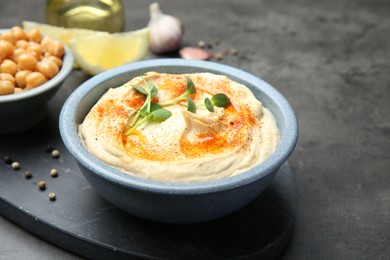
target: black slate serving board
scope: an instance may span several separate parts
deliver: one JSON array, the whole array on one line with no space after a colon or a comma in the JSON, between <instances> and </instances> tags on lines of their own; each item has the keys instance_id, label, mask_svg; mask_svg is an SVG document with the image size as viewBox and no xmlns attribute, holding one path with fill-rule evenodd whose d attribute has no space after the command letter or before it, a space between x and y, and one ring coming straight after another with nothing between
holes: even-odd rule
<instances>
[{"instance_id":1,"label":"black slate serving board","mask_svg":"<svg viewBox=\"0 0 390 260\"><path fill-rule=\"evenodd\" d=\"M20 170L15 170L8 164L0 161L0 214L37 236L65 249L87 258L100 259L142 258L151 259L233 259L252 258L273 259L279 256L287 246L292 233L294 221L294 192L293 177L288 162L282 166L270 187L252 203L235 213L223 218L207 222L187 225L164 224L143 220L128 214L111 205L97 194L82 175L72 156L68 153L61 140L58 128L58 115L66 96L59 93L49 104L48 115L41 123L32 129L22 133L0 136L0 157L9 156L21 165ZM60 151L60 158L54 158L46 150L48 145ZM38 181L45 181L47 185L46 190L39 190ZM57 200L51 202L48 197L49 192L55 192ZM50 172L54 167L59 173L58 177L51 177ZM32 179L26 179L23 173L28 170L32 173Z\"/></svg>"}]
</instances>

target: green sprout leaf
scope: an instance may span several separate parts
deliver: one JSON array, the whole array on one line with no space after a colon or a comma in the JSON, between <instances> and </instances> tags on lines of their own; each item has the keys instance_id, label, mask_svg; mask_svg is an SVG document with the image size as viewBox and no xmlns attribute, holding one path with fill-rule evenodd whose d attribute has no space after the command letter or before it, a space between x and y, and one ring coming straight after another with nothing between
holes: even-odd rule
<instances>
[{"instance_id":1,"label":"green sprout leaf","mask_svg":"<svg viewBox=\"0 0 390 260\"><path fill-rule=\"evenodd\" d=\"M187 109L189 112L196 113L196 105L192 99L188 97L187 98Z\"/></svg>"},{"instance_id":2,"label":"green sprout leaf","mask_svg":"<svg viewBox=\"0 0 390 260\"><path fill-rule=\"evenodd\" d=\"M136 129L140 126L150 121L164 121L171 117L172 113L168 110L162 107L173 105L180 101L187 100L187 109L189 112L196 113L197 108L197 104L193 101L189 96L196 92L195 86L193 82L190 78L186 76L186 91L180 95L173 99L167 102L160 104L156 103L152 103L152 97L158 94L158 88L152 83L145 80L146 72L141 77L146 87L145 88L139 85L133 85L134 88L139 92L147 96L146 97L145 101L141 108L135 113L135 112L129 115L127 128L125 129L130 128L126 131L125 135L130 135ZM230 100L226 95L222 93L218 93L210 98L205 98L204 103L204 106L211 112L214 112L214 106L221 107L226 107L230 105ZM199 105L203 105L203 104L198 104Z\"/></svg>"},{"instance_id":3,"label":"green sprout leaf","mask_svg":"<svg viewBox=\"0 0 390 260\"><path fill-rule=\"evenodd\" d=\"M138 85L132 85L137 91L145 95L149 94L148 93L142 86Z\"/></svg>"},{"instance_id":4,"label":"green sprout leaf","mask_svg":"<svg viewBox=\"0 0 390 260\"><path fill-rule=\"evenodd\" d=\"M205 106L210 112L214 112L214 107L212 103L209 98L206 98L204 101Z\"/></svg>"},{"instance_id":5,"label":"green sprout leaf","mask_svg":"<svg viewBox=\"0 0 390 260\"><path fill-rule=\"evenodd\" d=\"M151 112L156 111L154 110L162 109L162 106L160 104L156 103L151 103Z\"/></svg>"},{"instance_id":6,"label":"green sprout leaf","mask_svg":"<svg viewBox=\"0 0 390 260\"><path fill-rule=\"evenodd\" d=\"M150 114L153 116L153 120L164 121L171 117L172 113L168 110L161 108L156 110L155 110Z\"/></svg>"},{"instance_id":7,"label":"green sprout leaf","mask_svg":"<svg viewBox=\"0 0 390 260\"><path fill-rule=\"evenodd\" d=\"M172 105L180 101L185 100L192 94L195 93L195 86L192 80L188 77L186 77L186 91L182 94L172 100L169 101L161 104L163 107Z\"/></svg>"},{"instance_id":8,"label":"green sprout leaf","mask_svg":"<svg viewBox=\"0 0 390 260\"><path fill-rule=\"evenodd\" d=\"M157 94L158 90L158 89L153 83L147 82L148 89L151 97L155 96Z\"/></svg>"},{"instance_id":9,"label":"green sprout leaf","mask_svg":"<svg viewBox=\"0 0 390 260\"><path fill-rule=\"evenodd\" d=\"M219 94L214 95L211 99L212 104L218 107L226 107L230 105L230 100L226 95L222 93L217 93Z\"/></svg>"},{"instance_id":10,"label":"green sprout leaf","mask_svg":"<svg viewBox=\"0 0 390 260\"><path fill-rule=\"evenodd\" d=\"M143 116L147 116L149 112L148 111L148 107L147 106L143 106L138 112L139 114Z\"/></svg>"},{"instance_id":11,"label":"green sprout leaf","mask_svg":"<svg viewBox=\"0 0 390 260\"><path fill-rule=\"evenodd\" d=\"M190 78L186 76L186 90L185 94L186 92L189 96L190 95L194 93L195 93L195 86L193 82Z\"/></svg>"}]
</instances>

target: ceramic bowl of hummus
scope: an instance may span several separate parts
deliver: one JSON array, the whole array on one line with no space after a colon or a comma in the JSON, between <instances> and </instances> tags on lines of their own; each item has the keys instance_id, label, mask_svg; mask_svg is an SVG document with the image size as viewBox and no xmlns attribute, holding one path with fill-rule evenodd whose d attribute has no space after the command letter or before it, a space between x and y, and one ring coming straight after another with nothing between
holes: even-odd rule
<instances>
[{"instance_id":1,"label":"ceramic bowl of hummus","mask_svg":"<svg viewBox=\"0 0 390 260\"><path fill-rule=\"evenodd\" d=\"M298 136L298 126L294 111L281 93L260 78L239 69L213 62L176 59L160 59L133 63L100 74L90 79L77 88L65 102L60 115L60 132L65 145L76 160L83 174L99 194L114 205L133 215L150 220L169 223L190 223L206 221L223 217L240 209L256 198L272 181L279 168L288 158L294 149Z\"/></svg>"}]
</instances>

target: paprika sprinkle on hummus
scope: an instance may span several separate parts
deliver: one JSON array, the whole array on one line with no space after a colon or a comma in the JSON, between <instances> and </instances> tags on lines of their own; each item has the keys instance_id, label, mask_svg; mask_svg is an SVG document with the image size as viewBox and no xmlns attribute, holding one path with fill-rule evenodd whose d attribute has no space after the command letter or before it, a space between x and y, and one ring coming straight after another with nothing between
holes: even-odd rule
<instances>
[{"instance_id":1,"label":"paprika sprinkle on hummus","mask_svg":"<svg viewBox=\"0 0 390 260\"><path fill-rule=\"evenodd\" d=\"M140 76L132 79L121 87L109 89L94 106L79 127L79 134L86 148L101 160L129 174L143 178L168 182L195 182L221 179L241 173L257 165L269 157L279 143L280 135L272 114L261 104L247 87L224 76L209 73L171 74L148 72Z\"/></svg>"}]
</instances>

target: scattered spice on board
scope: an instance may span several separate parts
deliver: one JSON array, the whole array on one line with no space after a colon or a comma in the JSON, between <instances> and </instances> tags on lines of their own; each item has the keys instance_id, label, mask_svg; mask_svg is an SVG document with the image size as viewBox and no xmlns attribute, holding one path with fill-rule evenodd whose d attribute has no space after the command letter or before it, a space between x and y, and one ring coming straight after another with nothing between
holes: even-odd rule
<instances>
[{"instance_id":1,"label":"scattered spice on board","mask_svg":"<svg viewBox=\"0 0 390 260\"><path fill-rule=\"evenodd\" d=\"M47 144L46 151L47 153L51 153L54 149L52 146L48 145Z\"/></svg>"},{"instance_id":2,"label":"scattered spice on board","mask_svg":"<svg viewBox=\"0 0 390 260\"><path fill-rule=\"evenodd\" d=\"M49 198L49 200L54 201L56 200L56 194L54 192L50 192L48 196Z\"/></svg>"},{"instance_id":3,"label":"scattered spice on board","mask_svg":"<svg viewBox=\"0 0 390 260\"><path fill-rule=\"evenodd\" d=\"M24 175L26 179L30 179L32 177L32 173L30 171L26 171L25 170Z\"/></svg>"},{"instance_id":4,"label":"scattered spice on board","mask_svg":"<svg viewBox=\"0 0 390 260\"><path fill-rule=\"evenodd\" d=\"M16 162L12 162L11 167L15 170L19 170L20 168L20 163L15 161Z\"/></svg>"},{"instance_id":5,"label":"scattered spice on board","mask_svg":"<svg viewBox=\"0 0 390 260\"><path fill-rule=\"evenodd\" d=\"M38 184L39 189L41 190L45 190L46 188L46 182L44 181L40 181Z\"/></svg>"},{"instance_id":6,"label":"scattered spice on board","mask_svg":"<svg viewBox=\"0 0 390 260\"><path fill-rule=\"evenodd\" d=\"M19 170L21 166L19 162L13 160L10 156L7 155L3 157L3 161L4 163L9 165L15 170ZM59 150L54 149L52 146L48 145L46 148L46 153L50 153L53 158L59 158L60 154ZM44 190L46 190L46 182L44 181L39 181L37 184L39 189L43 191ZM32 172L30 170L26 170L23 174L23 175L26 179L30 179L34 176L32 176ZM58 175L58 170L54 168L50 170L50 176L54 178L59 176ZM50 192L48 196L48 197L50 201L55 201L56 199L56 195L54 192ZM33 183L36 184L36 182Z\"/></svg>"},{"instance_id":7,"label":"scattered spice on board","mask_svg":"<svg viewBox=\"0 0 390 260\"><path fill-rule=\"evenodd\" d=\"M59 158L60 156L60 152L59 151L55 149L55 150L52 151L51 154L53 158Z\"/></svg>"},{"instance_id":8,"label":"scattered spice on board","mask_svg":"<svg viewBox=\"0 0 390 260\"><path fill-rule=\"evenodd\" d=\"M10 156L5 156L3 160L4 162L4 163L8 164L12 164L13 162L13 161Z\"/></svg>"},{"instance_id":9,"label":"scattered spice on board","mask_svg":"<svg viewBox=\"0 0 390 260\"><path fill-rule=\"evenodd\" d=\"M52 169L50 172L50 176L53 177L57 177L58 175L58 170L56 169Z\"/></svg>"}]
</instances>

